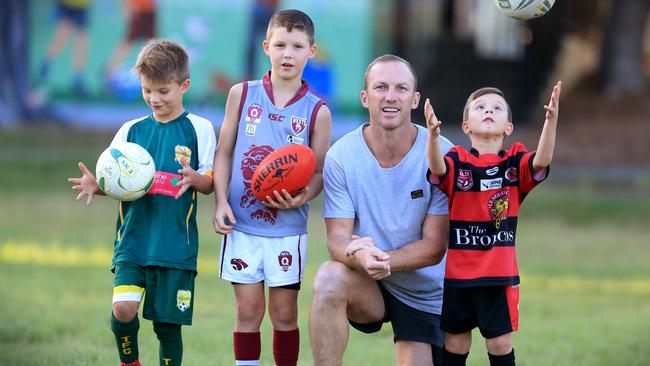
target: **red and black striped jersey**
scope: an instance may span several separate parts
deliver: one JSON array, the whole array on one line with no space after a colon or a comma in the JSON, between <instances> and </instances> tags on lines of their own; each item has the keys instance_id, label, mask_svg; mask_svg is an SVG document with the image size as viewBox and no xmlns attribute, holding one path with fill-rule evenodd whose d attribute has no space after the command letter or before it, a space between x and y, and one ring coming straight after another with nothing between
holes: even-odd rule
<instances>
[{"instance_id":1,"label":"red and black striped jersey","mask_svg":"<svg viewBox=\"0 0 650 366\"><path fill-rule=\"evenodd\" d=\"M428 180L448 196L450 224L449 246L446 265L445 286L457 287L519 285L519 276L515 250L515 242L517 219L520 205L527 194L548 175L548 168L534 177L532 162L535 155L534 151L528 152L523 144L516 141L508 151L501 151L497 154L480 154L474 148L469 151L460 146L456 146L449 150L444 159L447 167L447 173L441 177L432 176L428 171Z\"/></svg>"}]
</instances>

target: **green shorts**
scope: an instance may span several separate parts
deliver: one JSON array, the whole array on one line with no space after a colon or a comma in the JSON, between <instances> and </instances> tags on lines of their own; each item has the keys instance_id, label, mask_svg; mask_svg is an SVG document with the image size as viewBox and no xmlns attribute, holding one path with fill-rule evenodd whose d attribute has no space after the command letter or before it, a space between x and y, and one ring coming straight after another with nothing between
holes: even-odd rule
<instances>
[{"instance_id":1,"label":"green shorts","mask_svg":"<svg viewBox=\"0 0 650 366\"><path fill-rule=\"evenodd\" d=\"M153 321L185 325L191 325L193 312L195 279L196 275L195 271L150 266L144 267L126 262L121 262L116 264L113 288L113 303L121 301L142 301L144 294L143 318Z\"/></svg>"}]
</instances>

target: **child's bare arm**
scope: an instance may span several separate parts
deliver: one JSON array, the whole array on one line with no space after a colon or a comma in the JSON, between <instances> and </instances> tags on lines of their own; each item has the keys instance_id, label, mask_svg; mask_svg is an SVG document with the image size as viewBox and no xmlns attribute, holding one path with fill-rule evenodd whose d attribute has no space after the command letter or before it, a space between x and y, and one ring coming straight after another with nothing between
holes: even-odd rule
<instances>
[{"instance_id":1,"label":"child's bare arm","mask_svg":"<svg viewBox=\"0 0 650 366\"><path fill-rule=\"evenodd\" d=\"M429 164L429 168L432 174L438 176L443 176L446 172L446 167L439 141L441 121L438 120L428 98L427 98L424 105L424 112L427 126L428 136L427 156Z\"/></svg>"},{"instance_id":2,"label":"child's bare arm","mask_svg":"<svg viewBox=\"0 0 650 366\"><path fill-rule=\"evenodd\" d=\"M237 135L239 111L243 89L243 84L240 83L233 86L230 91L227 99L224 119L221 128L213 166L214 171L213 180L215 195L215 212L213 220L216 232L223 234L229 233L232 229L232 224L236 223L233 212L228 203L227 197L230 180L232 161Z\"/></svg>"},{"instance_id":3,"label":"child's bare arm","mask_svg":"<svg viewBox=\"0 0 650 366\"><path fill-rule=\"evenodd\" d=\"M545 169L550 165L552 161L556 137L556 132L559 109L559 100L561 92L561 81L558 81L554 87L550 99L549 104L544 106L546 112L544 124L541 134L533 164L534 173L537 173Z\"/></svg>"},{"instance_id":4,"label":"child's bare arm","mask_svg":"<svg viewBox=\"0 0 650 366\"><path fill-rule=\"evenodd\" d=\"M332 124L331 117L331 113L327 106L322 106L319 110L316 117L314 129L311 136L310 148L313 150L317 160L315 172L303 191L293 197L286 191L279 192L273 196L274 200L263 202L269 207L280 209L288 209L300 207L314 198L322 191L323 187L322 169L326 153L329 148L331 141L331 130Z\"/></svg>"}]
</instances>

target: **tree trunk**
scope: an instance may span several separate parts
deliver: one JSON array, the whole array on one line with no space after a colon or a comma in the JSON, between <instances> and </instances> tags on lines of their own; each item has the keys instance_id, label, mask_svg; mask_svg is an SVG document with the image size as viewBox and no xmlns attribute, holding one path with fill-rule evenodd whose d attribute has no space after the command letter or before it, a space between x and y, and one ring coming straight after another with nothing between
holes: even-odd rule
<instances>
[{"instance_id":1,"label":"tree trunk","mask_svg":"<svg viewBox=\"0 0 650 366\"><path fill-rule=\"evenodd\" d=\"M605 28L600 68L600 74L603 85L604 92L611 97L619 97L623 95L640 93L643 89L645 84L645 77L643 69L643 54L642 45L645 25L650 7L650 0L611 0L611 12Z\"/></svg>"}]
</instances>

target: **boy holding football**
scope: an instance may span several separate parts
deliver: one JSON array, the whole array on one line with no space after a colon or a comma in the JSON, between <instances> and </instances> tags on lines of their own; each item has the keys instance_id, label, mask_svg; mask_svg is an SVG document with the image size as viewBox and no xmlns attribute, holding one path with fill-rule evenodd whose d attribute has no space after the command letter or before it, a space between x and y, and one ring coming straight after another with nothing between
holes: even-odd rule
<instances>
[{"instance_id":1,"label":"boy holding football","mask_svg":"<svg viewBox=\"0 0 650 366\"><path fill-rule=\"evenodd\" d=\"M145 196L130 202L119 202L112 268L114 276L111 328L115 336L121 365L140 366L137 336L139 330L138 309L144 298L143 318L153 321L153 329L160 343L160 365L181 365L183 350L181 325L191 325L194 300L194 286L198 249L198 236L196 218L197 192L208 194L213 191L212 170L216 141L212 122L185 111L182 103L184 94L190 86L188 55L181 45L168 40L152 40L141 50L134 67L140 78L143 97L153 114L125 123L118 131L113 141L126 141L139 144L152 155L157 168L153 185ZM95 178L83 163L78 163L83 177L68 179L74 190L80 191L77 200L86 197L86 204L90 205L95 194L102 194Z\"/></svg>"},{"instance_id":2,"label":"boy holding football","mask_svg":"<svg viewBox=\"0 0 650 366\"><path fill-rule=\"evenodd\" d=\"M472 328L478 327L486 342L490 365L508 366L516 364L511 333L518 328L519 277L515 251L515 238L518 210L525 196L547 177L554 150L561 86L559 81L554 87L548 105L544 106L546 115L537 150L528 152L521 143L515 142L507 151L503 149L503 140L513 132L512 114L502 92L495 88L481 88L470 95L464 108L462 130L470 138L472 147L469 152L460 145L451 149L443 157L439 141L441 123L437 119L428 98L424 105L428 132L429 180L449 197L450 233L443 297L441 328L447 333L445 340L444 365L454 366L464 365L470 349Z\"/></svg>"},{"instance_id":3,"label":"boy holding football","mask_svg":"<svg viewBox=\"0 0 650 366\"><path fill-rule=\"evenodd\" d=\"M298 10L285 10L277 13L270 19L263 47L271 62L271 70L260 80L248 81L235 85L230 90L214 163L215 169L214 187L216 204L214 218L215 231L223 235L220 264L220 277L232 283L237 305L237 318L233 334L234 352L237 365L258 365L261 351L260 327L265 311L265 281L269 288L269 313L273 328L273 352L276 366L296 365L299 351L299 332L297 324L297 297L304 271L306 248L308 202L319 194L323 187L322 176L323 159L330 143L331 115L323 100L313 94L302 76L307 61L315 55L314 26L309 16ZM304 189L293 197L286 190L275 191L262 202L256 199L251 189L251 178L258 164L272 151L292 143L307 145L314 151L317 160L316 171Z\"/></svg>"}]
</instances>

